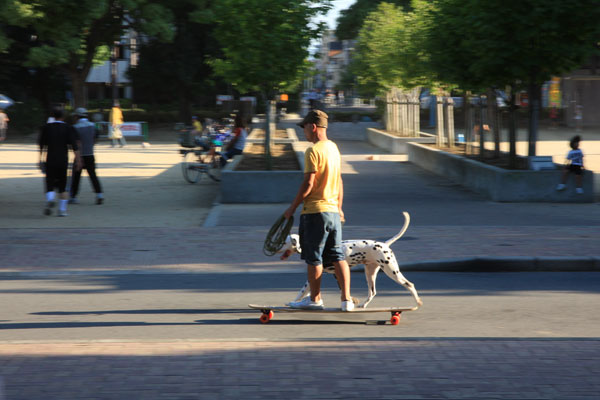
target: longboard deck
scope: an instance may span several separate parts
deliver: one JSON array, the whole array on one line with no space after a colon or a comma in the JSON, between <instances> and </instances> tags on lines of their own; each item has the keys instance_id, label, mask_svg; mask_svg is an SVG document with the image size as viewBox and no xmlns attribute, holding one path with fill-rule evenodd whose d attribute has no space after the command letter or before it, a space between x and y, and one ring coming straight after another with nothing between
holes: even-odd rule
<instances>
[{"instance_id":1,"label":"longboard deck","mask_svg":"<svg viewBox=\"0 0 600 400\"><path fill-rule=\"evenodd\" d=\"M356 307L353 311L347 312L341 310L341 308L330 308L311 310L313 309L302 309L292 308L288 306L260 305L248 304L249 308L253 309L270 311L291 312L326 313L342 313L346 314L357 313L389 312L392 313L396 312L413 311L418 309L418 306L412 307L389 307L367 308L360 308Z\"/></svg>"}]
</instances>

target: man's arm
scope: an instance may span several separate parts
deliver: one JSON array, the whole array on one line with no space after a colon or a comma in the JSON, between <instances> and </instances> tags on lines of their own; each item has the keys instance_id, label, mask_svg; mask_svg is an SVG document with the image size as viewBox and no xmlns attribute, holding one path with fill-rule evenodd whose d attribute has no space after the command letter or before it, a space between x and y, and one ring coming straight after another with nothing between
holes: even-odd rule
<instances>
[{"instance_id":1,"label":"man's arm","mask_svg":"<svg viewBox=\"0 0 600 400\"><path fill-rule=\"evenodd\" d=\"M339 187L338 202L338 206L340 217L340 221L343 222L345 221L344 214L342 209L344 193L343 185L343 181L340 174L339 181Z\"/></svg>"},{"instance_id":2,"label":"man's arm","mask_svg":"<svg viewBox=\"0 0 600 400\"><path fill-rule=\"evenodd\" d=\"M314 184L315 176L315 172L311 172L309 173L305 173L303 181L301 184L297 194L289 208L285 211L284 216L287 220L288 219L293 216L297 208L304 200L309 195L313 188Z\"/></svg>"}]
</instances>

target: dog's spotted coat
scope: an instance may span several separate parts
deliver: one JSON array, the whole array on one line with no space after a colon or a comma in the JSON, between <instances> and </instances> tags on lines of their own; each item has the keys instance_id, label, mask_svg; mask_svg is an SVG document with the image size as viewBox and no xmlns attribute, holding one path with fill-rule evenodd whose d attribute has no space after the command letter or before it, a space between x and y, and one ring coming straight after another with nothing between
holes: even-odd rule
<instances>
[{"instance_id":1,"label":"dog's spotted coat","mask_svg":"<svg viewBox=\"0 0 600 400\"><path fill-rule=\"evenodd\" d=\"M421 305L422 303L414 286L411 282L406 279L400 271L397 261L393 252L389 246L401 237L407 229L410 222L410 215L404 211L405 223L401 231L386 242L379 242L371 240L346 240L342 242L343 250L346 260L351 268L356 265L365 264L365 274L369 290L369 294L367 298L359 307L366 307L376 295L376 290L375 283L377 275L380 269L391 279L403 286L411 292L417 304ZM287 259L293 252L301 253L298 234L289 235L284 246L279 252L284 252L280 259ZM300 291L294 301L297 301L310 294L308 282L307 281ZM325 265L323 268L325 272L334 274L335 270L334 265Z\"/></svg>"}]
</instances>

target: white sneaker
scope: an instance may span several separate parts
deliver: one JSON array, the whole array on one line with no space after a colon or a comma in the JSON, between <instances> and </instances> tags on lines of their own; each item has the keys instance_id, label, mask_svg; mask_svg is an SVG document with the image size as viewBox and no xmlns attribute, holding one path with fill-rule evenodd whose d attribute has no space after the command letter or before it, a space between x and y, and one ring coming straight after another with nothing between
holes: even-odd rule
<instances>
[{"instance_id":1,"label":"white sneaker","mask_svg":"<svg viewBox=\"0 0 600 400\"><path fill-rule=\"evenodd\" d=\"M303 309L320 310L324 309L324 304L322 300L314 301L311 300L310 297L306 297L300 300L288 303L287 305L292 308Z\"/></svg>"},{"instance_id":2,"label":"white sneaker","mask_svg":"<svg viewBox=\"0 0 600 400\"><path fill-rule=\"evenodd\" d=\"M60 217L64 217L68 216L67 211L65 210L59 210L58 215Z\"/></svg>"},{"instance_id":3,"label":"white sneaker","mask_svg":"<svg viewBox=\"0 0 600 400\"><path fill-rule=\"evenodd\" d=\"M342 301L341 306L341 310L347 312L353 311L355 307L354 304L355 303L351 300L347 301Z\"/></svg>"},{"instance_id":4,"label":"white sneaker","mask_svg":"<svg viewBox=\"0 0 600 400\"><path fill-rule=\"evenodd\" d=\"M584 194L584 192L583 188L577 187L576 189L576 193L579 194Z\"/></svg>"},{"instance_id":5,"label":"white sneaker","mask_svg":"<svg viewBox=\"0 0 600 400\"><path fill-rule=\"evenodd\" d=\"M556 190L559 191L564 190L566 186L564 186L566 185L561 183L557 185Z\"/></svg>"}]
</instances>

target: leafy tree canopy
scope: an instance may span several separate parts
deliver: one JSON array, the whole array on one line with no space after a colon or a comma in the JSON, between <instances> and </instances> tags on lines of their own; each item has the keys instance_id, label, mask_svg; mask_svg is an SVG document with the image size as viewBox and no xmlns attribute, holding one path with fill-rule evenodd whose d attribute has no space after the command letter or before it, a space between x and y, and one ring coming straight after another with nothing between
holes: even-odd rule
<instances>
[{"instance_id":1,"label":"leafy tree canopy","mask_svg":"<svg viewBox=\"0 0 600 400\"><path fill-rule=\"evenodd\" d=\"M581 64L592 53L599 38L600 0L437 0L428 15L430 28L423 45L431 55L430 68L440 80L457 84L463 88L479 90L492 86L513 85L518 82L540 84L554 76L572 70Z\"/></svg>"},{"instance_id":2,"label":"leafy tree canopy","mask_svg":"<svg viewBox=\"0 0 600 400\"><path fill-rule=\"evenodd\" d=\"M425 66L426 55L421 46L421 39L427 26L421 16L421 9L427 7L427 3L422 1L414 1L413 11L404 11L403 7L388 3L381 3L375 10L368 14L359 33L355 60L350 69L357 74L358 80L364 91L373 93L388 90L394 87L406 89L431 84Z\"/></svg>"},{"instance_id":3,"label":"leafy tree canopy","mask_svg":"<svg viewBox=\"0 0 600 400\"><path fill-rule=\"evenodd\" d=\"M361 28L368 14L373 11L376 10L380 3L384 2L400 6L406 11L409 10L411 0L357 0L354 4L346 10L342 10L337 20L336 37L340 40L345 40L356 39Z\"/></svg>"},{"instance_id":4,"label":"leafy tree canopy","mask_svg":"<svg viewBox=\"0 0 600 400\"><path fill-rule=\"evenodd\" d=\"M214 13L217 23L216 36L222 47L223 57L212 60L215 72L236 87L240 92L259 91L270 98L279 90L294 86L302 76L310 42L317 37L324 26L323 22L316 25L310 22L314 17L327 11L330 7L330 1L302 0L222 0L216 3Z\"/></svg>"}]
</instances>

